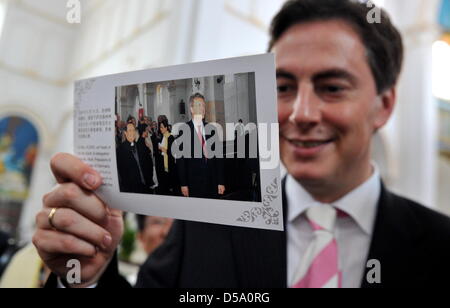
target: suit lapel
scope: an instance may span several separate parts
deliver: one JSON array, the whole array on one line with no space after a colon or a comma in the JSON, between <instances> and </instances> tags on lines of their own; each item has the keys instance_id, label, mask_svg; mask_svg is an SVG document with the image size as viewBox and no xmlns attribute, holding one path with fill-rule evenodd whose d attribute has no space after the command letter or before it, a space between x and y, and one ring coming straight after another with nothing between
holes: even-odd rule
<instances>
[{"instance_id":1,"label":"suit lapel","mask_svg":"<svg viewBox=\"0 0 450 308\"><path fill-rule=\"evenodd\" d=\"M241 228L237 228L231 233L239 284L239 288L285 288L287 285L287 281L286 232L271 231ZM283 208L283 213L285 222L286 218L287 207L285 191L285 180L283 180L282 188Z\"/></svg>"},{"instance_id":2,"label":"suit lapel","mask_svg":"<svg viewBox=\"0 0 450 308\"><path fill-rule=\"evenodd\" d=\"M366 268L362 283L362 288L376 288L402 286L409 285L413 286L418 284L422 279L423 273L420 272L418 266L421 262L418 252L421 251L423 233L418 220L413 214L405 202L388 191L382 183L382 189L378 206L378 210L372 240L369 253L368 260L379 260L381 267L381 284L370 284L367 280L367 275L372 268Z\"/></svg>"}]
</instances>

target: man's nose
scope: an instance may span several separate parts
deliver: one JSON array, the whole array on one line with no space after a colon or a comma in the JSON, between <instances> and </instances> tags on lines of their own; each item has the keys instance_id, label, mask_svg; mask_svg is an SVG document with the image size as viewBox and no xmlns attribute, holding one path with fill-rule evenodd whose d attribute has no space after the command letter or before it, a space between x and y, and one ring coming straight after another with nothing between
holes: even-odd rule
<instances>
[{"instance_id":1,"label":"man's nose","mask_svg":"<svg viewBox=\"0 0 450 308\"><path fill-rule=\"evenodd\" d=\"M321 102L316 98L314 90L314 86L310 84L303 84L298 87L299 90L293 104L292 112L289 119L291 122L297 126L308 128L315 125L321 121L321 111L320 106Z\"/></svg>"}]
</instances>

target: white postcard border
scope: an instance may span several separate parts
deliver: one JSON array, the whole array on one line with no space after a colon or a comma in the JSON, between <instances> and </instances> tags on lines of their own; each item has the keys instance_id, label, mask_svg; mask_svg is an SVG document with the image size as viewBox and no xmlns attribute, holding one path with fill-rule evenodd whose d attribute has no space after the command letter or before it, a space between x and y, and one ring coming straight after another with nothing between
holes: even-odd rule
<instances>
[{"instance_id":1,"label":"white postcard border","mask_svg":"<svg viewBox=\"0 0 450 308\"><path fill-rule=\"evenodd\" d=\"M111 108L114 117L115 88L120 86L221 75L255 72L255 76L257 119L258 123L266 123L270 126L278 123L278 115L276 103L277 96L276 91L275 62L273 54L260 55L204 62L125 73L83 80L76 82L75 87L75 152L78 145L89 145L110 146L113 150L111 168L113 183L113 187L102 187L96 192L101 199L111 207L126 211L144 215L167 217L184 220L280 231L284 231L281 178L279 156L279 143L277 135L275 144L270 145L276 149L275 168L268 170L260 169L262 203L250 202L189 198L121 193L119 189L116 160L114 131L98 134L89 139L79 139L77 132L77 110L91 109L90 102L96 102L96 108Z\"/></svg>"}]
</instances>

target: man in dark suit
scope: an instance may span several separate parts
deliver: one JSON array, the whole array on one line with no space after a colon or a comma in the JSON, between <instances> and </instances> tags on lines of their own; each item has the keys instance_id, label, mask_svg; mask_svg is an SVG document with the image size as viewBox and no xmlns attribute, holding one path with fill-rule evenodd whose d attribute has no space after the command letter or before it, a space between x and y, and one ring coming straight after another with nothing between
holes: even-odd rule
<instances>
[{"instance_id":1,"label":"man in dark suit","mask_svg":"<svg viewBox=\"0 0 450 308\"><path fill-rule=\"evenodd\" d=\"M198 93L190 96L190 107L192 120L187 123L190 133L190 140L191 150L188 157L180 157L177 161L177 167L182 193L184 197L211 198L216 198L224 194L225 190L224 180L223 159L209 155L208 151L209 145L208 141L215 135L208 135L206 129L208 124L205 120L206 104L204 96ZM222 146L214 144L210 147L213 152L216 146ZM183 131L181 131L178 140L183 139Z\"/></svg>"},{"instance_id":2,"label":"man in dark suit","mask_svg":"<svg viewBox=\"0 0 450 308\"><path fill-rule=\"evenodd\" d=\"M133 123L127 124L126 141L119 146L117 150L117 163L120 187L121 192L147 194L151 193L150 188L154 185L153 180L153 164L150 151L145 144L145 140L140 137L136 142L136 131Z\"/></svg>"},{"instance_id":3,"label":"man in dark suit","mask_svg":"<svg viewBox=\"0 0 450 308\"><path fill-rule=\"evenodd\" d=\"M371 163L370 152L372 135L389 121L395 104L395 88L402 64L403 49L400 35L383 12L378 23L368 23L366 19L371 10L365 4L347 0L289 0L274 20L271 28L272 40L269 48L277 57L277 74L281 156L288 173L279 189L283 191L285 232L266 231L180 221L175 222L166 242L142 266L137 283L137 287L234 287L245 288L300 287L428 287L445 286L450 273L450 219L407 199L394 195L385 188L375 165ZM64 201L79 212L84 212L88 201L91 217L104 206L98 199L79 191L83 204L57 199L63 191L73 188L73 184L64 184L46 198L43 211L38 216L38 230L33 239L43 260L55 273L48 282L47 287L55 287L57 279L63 280L67 271L63 268L68 254L88 255L96 252L95 247L100 247L94 257L83 260L83 286L118 287L129 285L117 274L117 263L114 256L123 226L120 212L112 211L108 216L109 225L101 232L97 230L90 239L86 229L95 230L105 216L101 215L88 225L87 220L71 226L70 233L58 222L58 211L52 223L61 233L49 231L48 215L52 208L64 208ZM68 179L87 190L96 189L100 184L100 178L95 172L72 156L60 154L51 161L56 177L62 182ZM75 235L78 239L70 248L57 246L68 235Z\"/></svg>"}]
</instances>

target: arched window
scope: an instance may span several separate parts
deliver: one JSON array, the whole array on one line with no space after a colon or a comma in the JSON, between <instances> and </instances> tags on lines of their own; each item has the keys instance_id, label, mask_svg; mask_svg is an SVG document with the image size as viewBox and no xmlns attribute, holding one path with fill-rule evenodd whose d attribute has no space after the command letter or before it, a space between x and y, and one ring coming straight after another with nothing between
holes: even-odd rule
<instances>
[{"instance_id":1,"label":"arched window","mask_svg":"<svg viewBox=\"0 0 450 308\"><path fill-rule=\"evenodd\" d=\"M0 230L8 233L14 237L18 225L24 203L28 197L33 169L39 146L39 138L37 129L31 122L24 118L17 116L0 117Z\"/></svg>"}]
</instances>

